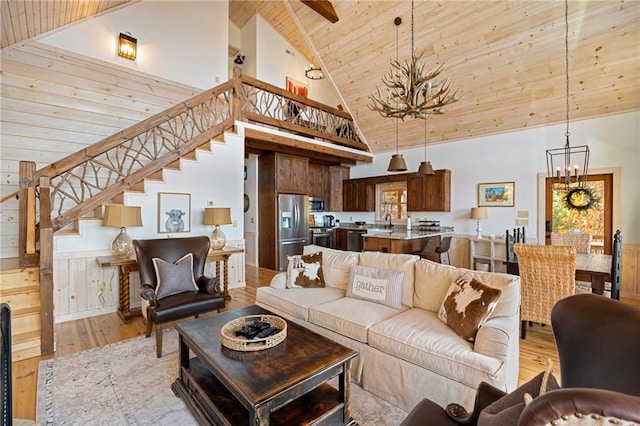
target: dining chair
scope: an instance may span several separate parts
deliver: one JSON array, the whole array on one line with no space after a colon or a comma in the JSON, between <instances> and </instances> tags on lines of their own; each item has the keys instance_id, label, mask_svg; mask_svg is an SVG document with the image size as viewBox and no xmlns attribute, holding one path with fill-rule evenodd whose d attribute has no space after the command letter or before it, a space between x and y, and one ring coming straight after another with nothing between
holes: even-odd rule
<instances>
[{"instance_id":1,"label":"dining chair","mask_svg":"<svg viewBox=\"0 0 640 426\"><path fill-rule=\"evenodd\" d=\"M622 240L621 231L617 230L615 233L613 238L612 251L611 274L610 293L611 298L614 299L619 300L620 296L621 264L622 246Z\"/></svg>"},{"instance_id":2,"label":"dining chair","mask_svg":"<svg viewBox=\"0 0 640 426\"><path fill-rule=\"evenodd\" d=\"M575 247L565 246L537 245L516 243L513 248L518 258L519 273L521 281L521 338L526 339L527 322L532 323L551 324L551 311L556 302L568 296L575 294L575 261L576 251Z\"/></svg>"},{"instance_id":3,"label":"dining chair","mask_svg":"<svg viewBox=\"0 0 640 426\"><path fill-rule=\"evenodd\" d=\"M582 253L589 254L591 251L592 235L587 233L567 232L563 233L553 232L551 234L551 245L558 246L571 246L575 247L577 253Z\"/></svg>"}]
</instances>

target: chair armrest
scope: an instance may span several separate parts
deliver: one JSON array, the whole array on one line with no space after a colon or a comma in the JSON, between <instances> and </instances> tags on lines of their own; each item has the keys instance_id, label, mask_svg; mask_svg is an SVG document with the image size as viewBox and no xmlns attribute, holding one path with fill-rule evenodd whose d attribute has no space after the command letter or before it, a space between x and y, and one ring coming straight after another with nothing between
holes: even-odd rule
<instances>
[{"instance_id":1,"label":"chair armrest","mask_svg":"<svg viewBox=\"0 0 640 426\"><path fill-rule=\"evenodd\" d=\"M640 397L607 390L591 388L564 388L548 392L534 399L522 412L519 419L518 425L525 426L548 424L560 419L565 416L576 418L576 414L585 416L593 414L602 417L601 423L589 423L593 424L612 424L605 419L611 417L632 422L640 423Z\"/></svg>"},{"instance_id":2,"label":"chair armrest","mask_svg":"<svg viewBox=\"0 0 640 426\"><path fill-rule=\"evenodd\" d=\"M142 298L148 301L149 302L149 306L153 306L152 307L157 305L157 301L155 289L149 284L142 284L140 292Z\"/></svg>"},{"instance_id":3,"label":"chair armrest","mask_svg":"<svg viewBox=\"0 0 640 426\"><path fill-rule=\"evenodd\" d=\"M505 395L505 392L485 382L481 382L476 393L473 411L471 413L467 412L465 408L458 404L454 403L447 405L445 411L449 417L459 424L464 425L476 425L479 416L481 411L491 404Z\"/></svg>"},{"instance_id":4,"label":"chair armrest","mask_svg":"<svg viewBox=\"0 0 640 426\"><path fill-rule=\"evenodd\" d=\"M215 277L202 276L198 278L196 283L199 289L199 292L211 294L217 294L222 295L222 290L219 282L217 278Z\"/></svg>"}]
</instances>

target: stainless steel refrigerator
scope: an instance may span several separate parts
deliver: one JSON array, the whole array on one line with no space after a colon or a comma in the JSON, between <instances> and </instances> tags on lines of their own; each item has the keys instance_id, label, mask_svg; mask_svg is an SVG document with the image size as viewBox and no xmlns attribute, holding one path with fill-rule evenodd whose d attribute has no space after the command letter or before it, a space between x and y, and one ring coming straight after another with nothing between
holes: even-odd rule
<instances>
[{"instance_id":1,"label":"stainless steel refrigerator","mask_svg":"<svg viewBox=\"0 0 640 426\"><path fill-rule=\"evenodd\" d=\"M308 198L306 195L284 194L278 194L278 270L286 270L288 262L287 256L302 254L304 246L309 245L309 228L308 223L309 209Z\"/></svg>"}]
</instances>

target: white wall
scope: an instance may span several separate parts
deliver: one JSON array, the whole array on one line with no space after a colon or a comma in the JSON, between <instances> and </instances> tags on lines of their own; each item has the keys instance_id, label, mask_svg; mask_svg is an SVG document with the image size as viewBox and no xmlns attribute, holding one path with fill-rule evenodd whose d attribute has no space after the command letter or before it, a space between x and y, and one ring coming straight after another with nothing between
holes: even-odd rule
<instances>
[{"instance_id":1,"label":"white wall","mask_svg":"<svg viewBox=\"0 0 640 426\"><path fill-rule=\"evenodd\" d=\"M307 79L304 73L306 67L310 65L299 52L295 49L260 16L256 14L242 29L242 41L241 50L246 56L243 72L265 82L284 89L286 77L290 77L309 86L309 98L336 108L340 100L327 79L319 80L313 80Z\"/></svg>"},{"instance_id":2,"label":"white wall","mask_svg":"<svg viewBox=\"0 0 640 426\"><path fill-rule=\"evenodd\" d=\"M153 1L147 0L85 21L63 29L39 40L40 42L127 67L204 89L208 89L228 80L228 46L229 34L227 1ZM121 33L130 32L138 41L137 59L133 61L117 56L117 37Z\"/></svg>"},{"instance_id":3,"label":"white wall","mask_svg":"<svg viewBox=\"0 0 640 426\"><path fill-rule=\"evenodd\" d=\"M489 208L489 219L482 221L483 234L503 235L505 230L514 228L518 211L528 211L530 225L527 229L528 235L534 237L538 232L537 173L546 172L545 150L564 146L565 125L556 125L431 146L427 147L427 156L435 169L451 169L451 213L413 213L414 219L425 217L440 220L443 225L454 226L456 234L475 234L476 221L469 219L470 208L477 206L477 183L515 181L515 208ZM625 243L640 243L640 224L637 213L640 209L640 111L570 123L571 145L588 145L590 149L590 169L620 167L622 171L622 212L620 224ZM356 166L351 169L351 178L390 174L386 171L391 153L375 155L373 164ZM417 171L420 162L424 160L424 147L402 151L410 171ZM342 221L357 220L373 220L373 213L337 213L337 217Z\"/></svg>"}]
</instances>

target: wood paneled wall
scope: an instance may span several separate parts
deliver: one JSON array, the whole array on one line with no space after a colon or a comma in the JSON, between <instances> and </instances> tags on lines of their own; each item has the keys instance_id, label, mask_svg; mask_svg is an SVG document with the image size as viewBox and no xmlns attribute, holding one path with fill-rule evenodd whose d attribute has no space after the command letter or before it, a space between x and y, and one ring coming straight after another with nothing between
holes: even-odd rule
<instances>
[{"instance_id":1,"label":"wood paneled wall","mask_svg":"<svg viewBox=\"0 0 640 426\"><path fill-rule=\"evenodd\" d=\"M2 68L0 136L2 152L0 191L2 197L17 190L18 180L18 163L22 160L36 161L38 169L168 108L200 92L200 89L176 83L113 64L89 58L40 43L34 42L27 45L1 52ZM14 198L0 204L0 224L3 236L0 248L0 257L17 257L17 239L18 203Z\"/></svg>"}]
</instances>

